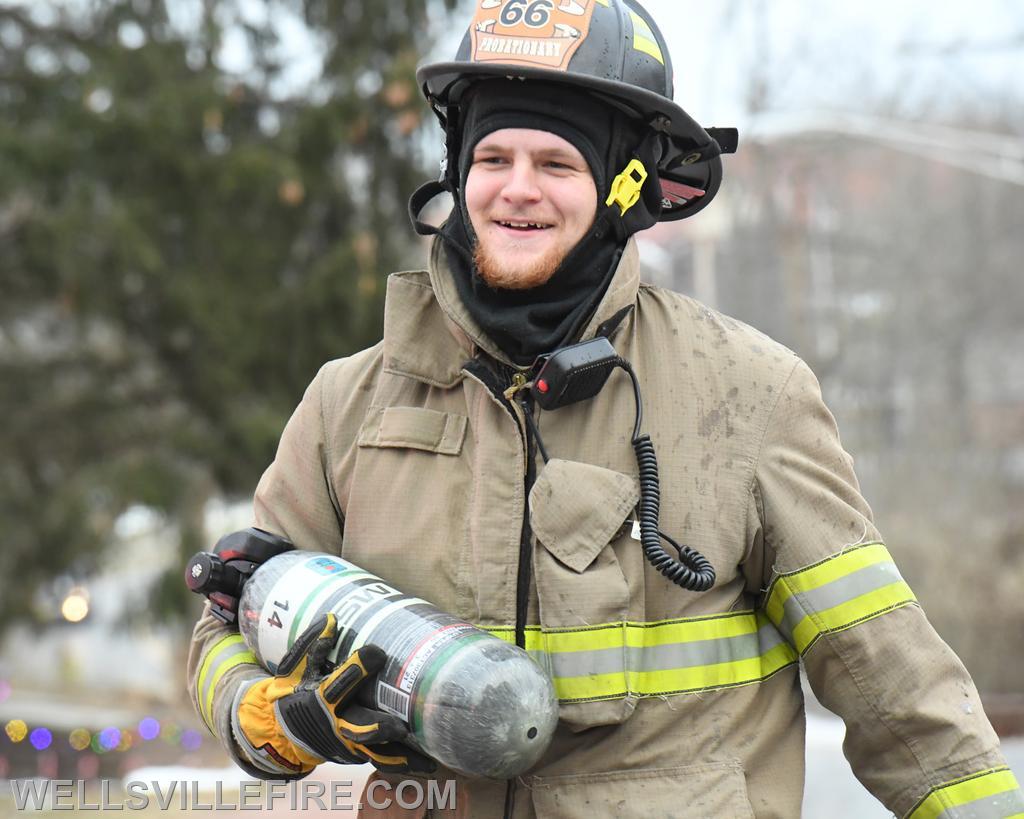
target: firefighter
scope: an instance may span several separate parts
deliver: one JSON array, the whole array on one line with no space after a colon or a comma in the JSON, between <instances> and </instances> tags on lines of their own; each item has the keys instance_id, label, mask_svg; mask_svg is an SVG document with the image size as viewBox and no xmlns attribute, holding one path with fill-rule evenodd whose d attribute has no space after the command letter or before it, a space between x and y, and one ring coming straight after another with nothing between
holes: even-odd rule
<instances>
[{"instance_id":1,"label":"firefighter","mask_svg":"<svg viewBox=\"0 0 1024 819\"><path fill-rule=\"evenodd\" d=\"M735 131L703 128L672 101L672 69L666 44L652 18L633 0L480 0L455 60L421 67L417 77L445 132L446 160L441 180L419 189L409 203L417 231L435 235L428 270L390 276L381 343L321 368L293 415L255 495L255 524L309 549L338 553L403 590L525 647L551 675L559 698L559 728L543 761L515 782L479 781L429 766L379 714L345 702L381 658L355 656L339 669L308 671L322 641L311 634L285 675L269 677L234 634L207 613L196 626L189 665L190 687L202 718L243 766L262 777L301 776L322 760L372 761L392 783L418 774L456 782L456 815L478 817L792 817L800 814L804 772L804 709L798 670L801 664L817 698L846 722L845 754L862 783L897 816L1002 817L1024 813L1024 801L966 670L929 624L875 526L814 375L796 355L755 330L681 295L640 283L636 233L663 221L693 216L712 201L722 180L722 155L736 149ZM662 529L706 557L716 573L710 589L680 589L648 561L634 530L642 482L629 436L636 400L628 378L615 373L595 397L541 413L534 398L537 363L556 349L604 335L633 370L642 393L644 426L658 450ZM440 228L420 220L422 206L443 189L453 194L454 209ZM293 720L274 702L301 694L305 711Z\"/></svg>"}]
</instances>

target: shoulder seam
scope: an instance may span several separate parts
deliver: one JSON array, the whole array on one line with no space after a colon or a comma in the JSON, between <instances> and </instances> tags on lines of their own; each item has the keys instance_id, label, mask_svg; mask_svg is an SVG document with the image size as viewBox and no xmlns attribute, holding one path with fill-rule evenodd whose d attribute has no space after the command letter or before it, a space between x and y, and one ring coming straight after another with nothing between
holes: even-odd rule
<instances>
[{"instance_id":1,"label":"shoulder seam","mask_svg":"<svg viewBox=\"0 0 1024 819\"><path fill-rule=\"evenodd\" d=\"M768 431L774 418L775 413L796 371L803 362L798 356L781 386L779 392L771 409L768 414L762 431L753 463L750 481L747 488L748 495L752 495L759 465Z\"/></svg>"},{"instance_id":2,"label":"shoulder seam","mask_svg":"<svg viewBox=\"0 0 1024 819\"><path fill-rule=\"evenodd\" d=\"M333 454L333 443L330 439L326 417L325 388L326 387L328 362L323 368L324 372L320 382L319 392L321 437L324 443L324 475L328 496L339 520L341 530L344 531L344 523L345 519L331 479Z\"/></svg>"}]
</instances>

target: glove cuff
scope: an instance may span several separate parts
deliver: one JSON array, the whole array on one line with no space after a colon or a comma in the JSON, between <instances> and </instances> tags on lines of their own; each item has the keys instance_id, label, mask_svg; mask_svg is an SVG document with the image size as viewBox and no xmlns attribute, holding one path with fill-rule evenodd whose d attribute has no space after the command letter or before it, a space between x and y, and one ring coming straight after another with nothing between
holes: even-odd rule
<instances>
[{"instance_id":1,"label":"glove cuff","mask_svg":"<svg viewBox=\"0 0 1024 819\"><path fill-rule=\"evenodd\" d=\"M286 735L282 724L278 722L276 707L269 702L263 689L276 680L272 676L243 683L236 692L231 712L231 727L236 743L253 766L278 778L297 778L309 773L324 759L316 757L303 745L298 744L293 737Z\"/></svg>"}]
</instances>

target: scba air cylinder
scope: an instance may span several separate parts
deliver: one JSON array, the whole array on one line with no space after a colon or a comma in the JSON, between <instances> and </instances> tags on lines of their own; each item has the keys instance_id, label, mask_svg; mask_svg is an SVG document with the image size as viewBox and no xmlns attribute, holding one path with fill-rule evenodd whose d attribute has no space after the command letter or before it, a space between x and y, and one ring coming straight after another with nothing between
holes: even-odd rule
<instances>
[{"instance_id":1,"label":"scba air cylinder","mask_svg":"<svg viewBox=\"0 0 1024 819\"><path fill-rule=\"evenodd\" d=\"M539 760L550 742L559 714L553 684L539 666L522 650L444 612L424 600L405 595L380 578L334 555L292 550L267 560L244 584L238 607L238 624L245 641L266 668L274 673L282 657L303 631L329 611L336 614L340 637L331 659L341 662L362 645L375 644L387 654L388 662L376 678L373 694L376 708L403 719L421 750L447 767L472 776L506 780L527 770Z\"/></svg>"}]
</instances>

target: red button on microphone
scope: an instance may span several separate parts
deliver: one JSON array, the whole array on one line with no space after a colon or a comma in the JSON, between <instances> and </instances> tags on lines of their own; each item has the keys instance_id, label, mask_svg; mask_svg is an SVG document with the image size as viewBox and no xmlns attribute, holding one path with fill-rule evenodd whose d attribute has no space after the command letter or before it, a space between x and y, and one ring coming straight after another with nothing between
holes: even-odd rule
<instances>
[{"instance_id":1,"label":"red button on microphone","mask_svg":"<svg viewBox=\"0 0 1024 819\"><path fill-rule=\"evenodd\" d=\"M541 379L537 381L537 387L538 391L542 393L547 393L549 390L549 385L545 380Z\"/></svg>"}]
</instances>

